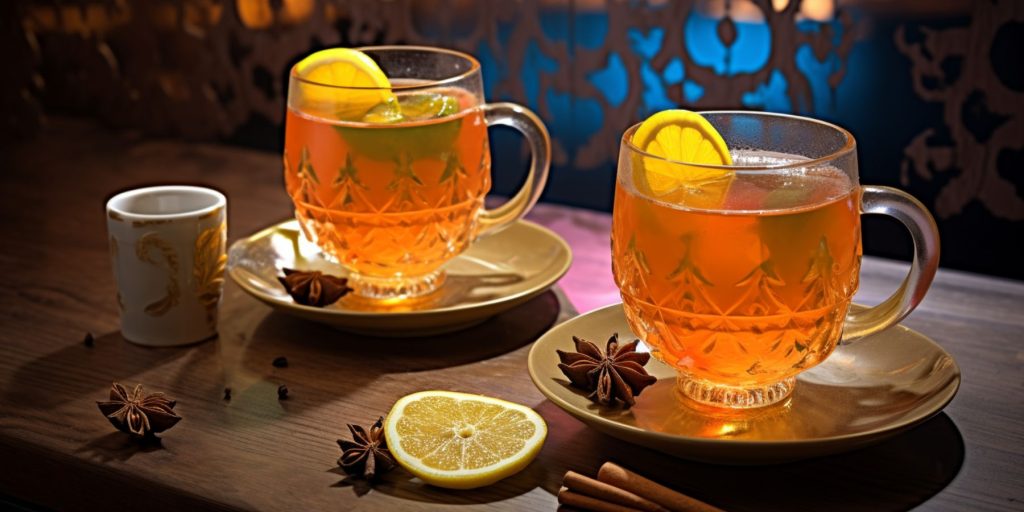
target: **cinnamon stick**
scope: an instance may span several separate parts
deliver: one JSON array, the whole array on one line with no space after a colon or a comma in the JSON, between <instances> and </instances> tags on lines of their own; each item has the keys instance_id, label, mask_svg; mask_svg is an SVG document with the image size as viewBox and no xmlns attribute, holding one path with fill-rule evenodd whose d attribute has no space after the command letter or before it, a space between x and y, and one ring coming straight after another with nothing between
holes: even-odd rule
<instances>
[{"instance_id":1,"label":"cinnamon stick","mask_svg":"<svg viewBox=\"0 0 1024 512\"><path fill-rule=\"evenodd\" d=\"M673 490L610 462L606 462L599 470L598 480L608 484L633 493L656 503L674 512L723 512L722 510Z\"/></svg>"},{"instance_id":2,"label":"cinnamon stick","mask_svg":"<svg viewBox=\"0 0 1024 512\"><path fill-rule=\"evenodd\" d=\"M563 485L573 492L594 498L648 512L669 512L667 509L656 503L628 491L572 471L568 471L563 478Z\"/></svg>"},{"instance_id":3,"label":"cinnamon stick","mask_svg":"<svg viewBox=\"0 0 1024 512\"><path fill-rule=\"evenodd\" d=\"M606 502L599 499L574 492L563 486L559 491L558 496L558 500L559 504L570 507L597 512L642 512L641 510L613 503Z\"/></svg>"}]
</instances>

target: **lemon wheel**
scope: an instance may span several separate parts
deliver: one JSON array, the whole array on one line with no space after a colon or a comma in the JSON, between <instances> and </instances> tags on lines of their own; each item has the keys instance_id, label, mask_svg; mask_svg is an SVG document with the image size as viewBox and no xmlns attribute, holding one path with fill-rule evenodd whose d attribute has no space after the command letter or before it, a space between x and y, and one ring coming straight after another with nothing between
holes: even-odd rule
<instances>
[{"instance_id":1,"label":"lemon wheel","mask_svg":"<svg viewBox=\"0 0 1024 512\"><path fill-rule=\"evenodd\" d=\"M299 89L299 110L329 116L343 120L360 120L372 108L380 104L395 101L390 82L382 70L369 56L357 50L345 48L331 48L310 54L295 65L294 72L302 80L293 85Z\"/></svg>"},{"instance_id":2,"label":"lemon wheel","mask_svg":"<svg viewBox=\"0 0 1024 512\"><path fill-rule=\"evenodd\" d=\"M635 154L633 171L634 183L640 191L660 199L682 203L689 206L714 207L721 205L734 175L731 170L700 165L721 166L732 165L731 155L724 140L714 127L700 114L685 110L666 110L653 115L640 125L631 137L632 144L649 155Z\"/></svg>"},{"instance_id":3,"label":"lemon wheel","mask_svg":"<svg viewBox=\"0 0 1024 512\"><path fill-rule=\"evenodd\" d=\"M529 464L541 449L547 433L547 427L540 415L525 406L490 397L445 391L423 391L400 398L388 414L384 426L388 446L396 461L407 470L427 483L445 488L466 489L488 485L519 472Z\"/></svg>"}]
</instances>

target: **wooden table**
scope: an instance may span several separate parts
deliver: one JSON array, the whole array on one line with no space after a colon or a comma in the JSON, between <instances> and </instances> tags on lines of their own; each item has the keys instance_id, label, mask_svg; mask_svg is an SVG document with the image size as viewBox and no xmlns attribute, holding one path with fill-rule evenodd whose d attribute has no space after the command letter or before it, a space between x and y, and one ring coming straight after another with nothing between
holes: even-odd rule
<instances>
[{"instance_id":1,"label":"wooden table","mask_svg":"<svg viewBox=\"0 0 1024 512\"><path fill-rule=\"evenodd\" d=\"M610 458L727 510L902 510L918 505L927 510L1021 510L1024 505L1024 305L1022 283L941 270L924 304L905 322L946 346L963 368L963 387L946 411L917 428L883 444L844 455L772 467L723 467L681 461L595 433L544 399L526 376L525 361L530 342L554 322L618 299L609 272L607 214L543 205L532 216L568 238L577 261L558 289L470 331L428 342L361 338L274 313L229 284L222 308L220 339L187 348L147 350L121 339L105 238L104 201L116 191L152 183L200 183L226 191L232 240L290 215L276 155L225 147L146 140L79 122L57 120L40 138L3 151L2 287L0 291L0 490L9 501L60 509L141 509L378 510L445 509L552 510L562 474L569 469L591 474ZM542 454L522 473L485 489L457 492L426 487L397 470L372 489L345 484L335 462L345 422L369 423L405 393L434 387L484 393L528 404L540 412L552 428ZM94 405L106 395L111 381L142 384L177 398L184 420L157 446L141 446L113 430ZM859 302L875 303L892 290L905 271L905 264L865 258ZM292 397L280 403L275 393L279 383L288 384ZM275 369L270 361L281 354L289 358L289 368ZM98 335L93 349L81 343L87 330ZM235 389L232 401L221 400L225 385Z\"/></svg>"}]
</instances>

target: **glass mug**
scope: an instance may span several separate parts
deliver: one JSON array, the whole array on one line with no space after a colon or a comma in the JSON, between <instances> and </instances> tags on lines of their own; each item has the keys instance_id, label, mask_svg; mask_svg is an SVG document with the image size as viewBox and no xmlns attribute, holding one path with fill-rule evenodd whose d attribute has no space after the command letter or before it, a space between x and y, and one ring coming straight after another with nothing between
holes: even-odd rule
<instances>
[{"instance_id":1,"label":"glass mug","mask_svg":"<svg viewBox=\"0 0 1024 512\"><path fill-rule=\"evenodd\" d=\"M286 188L295 206L295 214L306 237L317 244L327 258L338 262L346 271L355 295L373 299L397 299L425 295L437 289L444 280L443 266L466 249L478 235L494 232L523 216L537 202L547 178L551 157L549 134L539 118L525 107L508 103L484 103L480 64L468 54L443 49L411 46L383 46L358 49L376 61L391 83L390 91L403 109L400 116L384 101L352 120L351 98L382 97L389 90L315 83L301 77L295 68L290 72L284 158ZM484 199L491 185L487 126L507 125L523 133L533 154L525 185L507 203L493 210L484 209Z\"/></svg>"},{"instance_id":2,"label":"glass mug","mask_svg":"<svg viewBox=\"0 0 1024 512\"><path fill-rule=\"evenodd\" d=\"M940 241L934 219L920 202L896 188L859 185L855 140L848 131L828 123L790 115L748 112L707 112L702 114L720 132L733 155L734 166L714 166L672 161L646 153L629 142L638 125L627 129L621 143L613 213L612 246L613 271L630 327L649 347L653 356L679 371L679 391L699 403L718 407L745 408L765 406L786 399L794 388L796 375L822 362L840 342L852 342L895 325L919 304L937 271ZM911 271L895 294L876 307L851 312L851 299L857 289L861 254L861 213L880 213L896 217L910 230L915 250ZM683 186L655 195L647 184L648 169L684 173L689 169L715 170L723 178L696 186Z\"/></svg>"}]
</instances>

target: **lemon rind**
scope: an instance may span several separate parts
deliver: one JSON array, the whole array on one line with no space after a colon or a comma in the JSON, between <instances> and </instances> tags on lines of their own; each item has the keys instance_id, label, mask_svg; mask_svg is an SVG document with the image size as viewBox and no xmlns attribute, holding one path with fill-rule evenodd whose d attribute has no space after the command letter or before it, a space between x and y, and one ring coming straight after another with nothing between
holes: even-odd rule
<instances>
[{"instance_id":1,"label":"lemon rind","mask_svg":"<svg viewBox=\"0 0 1024 512\"><path fill-rule=\"evenodd\" d=\"M521 471L536 457L542 447L547 435L547 426L542 417L534 410L523 405L483 395L439 390L417 392L403 397L396 402L385 421L385 436L388 441L388 445L398 464L416 476L430 484L448 488L463 489L475 488L491 484ZM397 420L407 405L427 396L441 396L459 400L474 400L497 405L521 412L535 424L536 428L534 434L524 442L523 448L515 454L491 465L480 468L442 471L417 463L420 459L410 455L402 449L400 443L391 441L399 437L396 430Z\"/></svg>"}]
</instances>

